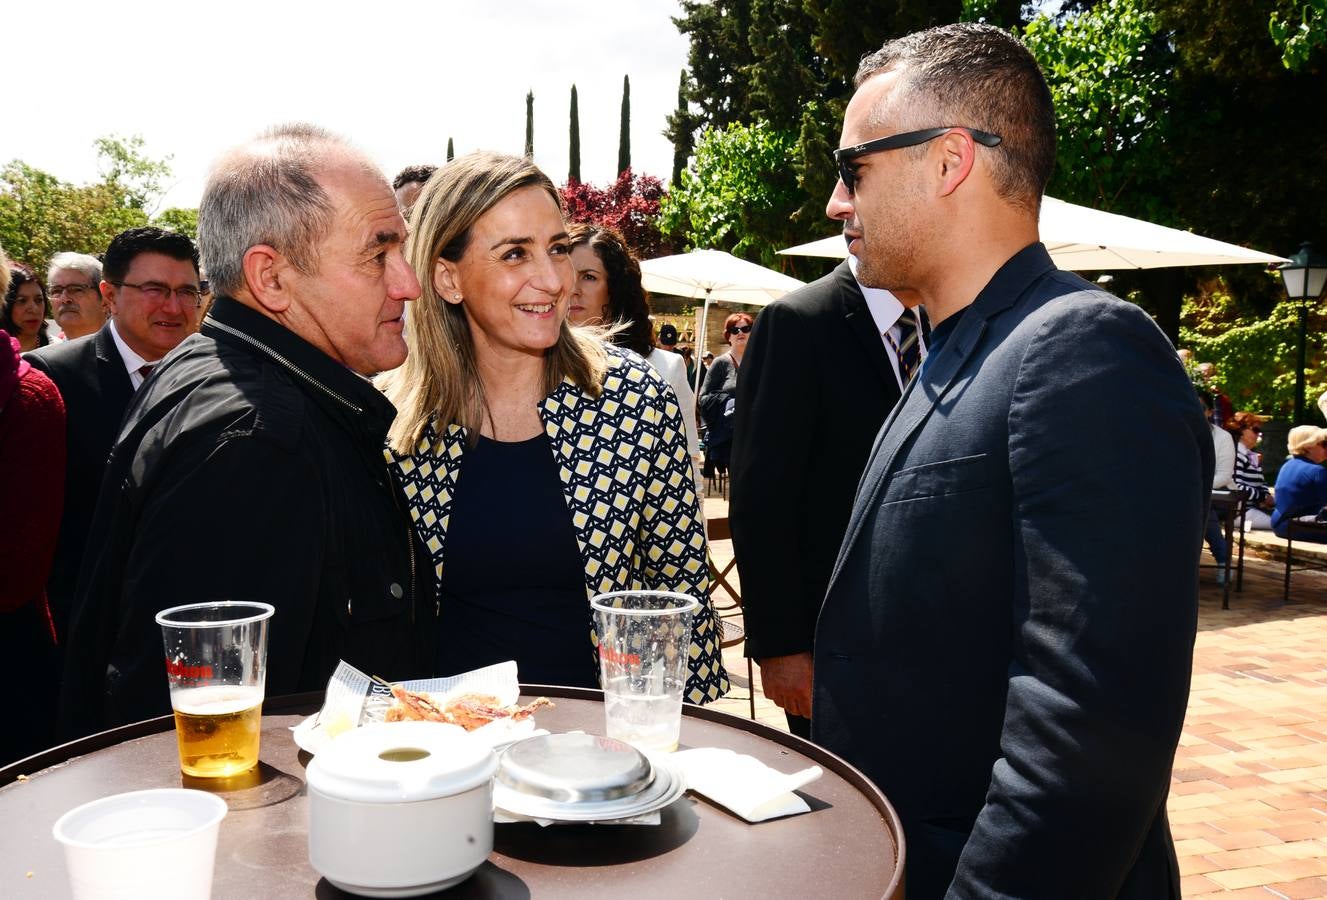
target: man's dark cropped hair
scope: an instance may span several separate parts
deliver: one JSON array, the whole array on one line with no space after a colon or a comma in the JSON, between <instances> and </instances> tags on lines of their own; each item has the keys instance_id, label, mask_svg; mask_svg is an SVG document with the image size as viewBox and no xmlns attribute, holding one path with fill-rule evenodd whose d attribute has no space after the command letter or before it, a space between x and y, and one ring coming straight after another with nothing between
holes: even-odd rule
<instances>
[{"instance_id":1,"label":"man's dark cropped hair","mask_svg":"<svg viewBox=\"0 0 1327 900\"><path fill-rule=\"evenodd\" d=\"M409 183L416 182L423 184L433 175L437 167L432 165L421 164L408 166L400 171L393 180L392 187L394 191Z\"/></svg>"},{"instance_id":2,"label":"man's dark cropped hair","mask_svg":"<svg viewBox=\"0 0 1327 900\"><path fill-rule=\"evenodd\" d=\"M126 275L134 259L139 255L147 252L158 253L173 259L191 262L197 274L200 270L200 254L193 241L185 235L152 226L144 226L126 230L116 235L111 241L104 256L103 267L103 277L105 281L118 284Z\"/></svg>"}]
</instances>

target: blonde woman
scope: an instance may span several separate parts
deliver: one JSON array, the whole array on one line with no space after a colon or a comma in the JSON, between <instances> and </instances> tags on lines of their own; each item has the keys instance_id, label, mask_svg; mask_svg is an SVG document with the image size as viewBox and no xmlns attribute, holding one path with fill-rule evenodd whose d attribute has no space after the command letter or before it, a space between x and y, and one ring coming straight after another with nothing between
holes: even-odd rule
<instances>
[{"instance_id":1,"label":"blonde woman","mask_svg":"<svg viewBox=\"0 0 1327 900\"><path fill-rule=\"evenodd\" d=\"M527 159L488 153L460 156L435 172L416 201L411 217L410 259L425 291L407 314L408 359L402 367L383 377L383 388L398 410L388 448L438 575L440 614L435 670L443 675L514 658L524 682L598 687L596 641L587 598L599 592L635 588L676 590L702 601L695 620L686 699L696 704L715 700L729 688L708 593L703 517L694 488L679 405L666 381L640 360L565 322L575 278L558 196L550 180Z\"/></svg>"}]
</instances>

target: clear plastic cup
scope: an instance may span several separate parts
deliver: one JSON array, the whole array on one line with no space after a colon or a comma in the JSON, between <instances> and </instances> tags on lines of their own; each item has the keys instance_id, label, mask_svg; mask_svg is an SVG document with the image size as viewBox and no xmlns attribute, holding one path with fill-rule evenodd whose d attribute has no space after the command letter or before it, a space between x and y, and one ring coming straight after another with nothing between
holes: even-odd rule
<instances>
[{"instance_id":1,"label":"clear plastic cup","mask_svg":"<svg viewBox=\"0 0 1327 900\"><path fill-rule=\"evenodd\" d=\"M53 836L63 844L72 893L77 900L208 900L211 890L219 826L228 809L224 801L208 792L185 789L157 789L118 794L85 804L66 813L53 825Z\"/></svg>"},{"instance_id":2,"label":"clear plastic cup","mask_svg":"<svg viewBox=\"0 0 1327 900\"><path fill-rule=\"evenodd\" d=\"M694 614L700 602L683 594L657 591L626 591L598 595L591 600L598 631L601 685L605 692L606 735L628 742L642 750L673 751L679 744L682 699L688 674L688 662Z\"/></svg>"},{"instance_id":3,"label":"clear plastic cup","mask_svg":"<svg viewBox=\"0 0 1327 900\"><path fill-rule=\"evenodd\" d=\"M174 607L158 613L155 620L162 628L171 701L174 712L181 769L187 775L202 778L226 778L254 769L258 761L265 680L268 625L275 608L268 604L249 602L213 602Z\"/></svg>"}]
</instances>

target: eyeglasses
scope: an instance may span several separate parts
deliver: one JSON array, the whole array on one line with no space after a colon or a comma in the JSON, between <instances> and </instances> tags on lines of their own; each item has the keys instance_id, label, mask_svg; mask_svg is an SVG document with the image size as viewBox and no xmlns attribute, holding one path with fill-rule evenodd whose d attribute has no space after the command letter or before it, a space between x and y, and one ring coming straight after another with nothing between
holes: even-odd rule
<instances>
[{"instance_id":1,"label":"eyeglasses","mask_svg":"<svg viewBox=\"0 0 1327 900\"><path fill-rule=\"evenodd\" d=\"M744 325L736 325L729 327L726 331L727 334L748 333L752 331L752 325L748 324Z\"/></svg>"},{"instance_id":2,"label":"eyeglasses","mask_svg":"<svg viewBox=\"0 0 1327 900\"><path fill-rule=\"evenodd\" d=\"M74 284L70 285L59 285L51 286L48 290L49 297L53 299L59 299L67 294L72 299L76 300L87 292L92 290L91 286L83 285Z\"/></svg>"},{"instance_id":3,"label":"eyeglasses","mask_svg":"<svg viewBox=\"0 0 1327 900\"><path fill-rule=\"evenodd\" d=\"M897 134L873 140L854 146L833 150L833 156L839 170L839 175L849 196L854 196L856 179L854 161L869 154L919 145L939 137L955 129L960 129L969 133L974 141L988 147L996 147L1003 139L995 134L962 126L945 126Z\"/></svg>"},{"instance_id":4,"label":"eyeglasses","mask_svg":"<svg viewBox=\"0 0 1327 900\"><path fill-rule=\"evenodd\" d=\"M165 302L172 294L179 299L182 304L191 305L195 307L201 305L202 296L198 288L194 286L186 286L174 288L164 284L155 282L146 282L137 284L125 282L111 282L117 286L132 288L142 293L145 299L152 303Z\"/></svg>"}]
</instances>

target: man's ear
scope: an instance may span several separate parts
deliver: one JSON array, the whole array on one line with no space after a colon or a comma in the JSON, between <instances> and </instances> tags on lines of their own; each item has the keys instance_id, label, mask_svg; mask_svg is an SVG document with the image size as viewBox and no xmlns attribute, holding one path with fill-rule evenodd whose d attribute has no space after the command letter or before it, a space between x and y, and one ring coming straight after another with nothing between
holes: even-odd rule
<instances>
[{"instance_id":1,"label":"man's ear","mask_svg":"<svg viewBox=\"0 0 1327 900\"><path fill-rule=\"evenodd\" d=\"M114 316L116 313L116 289L114 285L107 281L101 280L98 287L102 300L102 306L107 316Z\"/></svg>"},{"instance_id":2,"label":"man's ear","mask_svg":"<svg viewBox=\"0 0 1327 900\"><path fill-rule=\"evenodd\" d=\"M292 300L289 283L293 268L283 254L269 245L259 244L249 248L243 256L242 268L245 284L250 294L258 304L270 313L279 314L288 310Z\"/></svg>"},{"instance_id":3,"label":"man's ear","mask_svg":"<svg viewBox=\"0 0 1327 900\"><path fill-rule=\"evenodd\" d=\"M939 177L939 196L949 196L967 179L975 162L975 143L970 134L960 129L956 129L944 135L937 142L940 146Z\"/></svg>"},{"instance_id":4,"label":"man's ear","mask_svg":"<svg viewBox=\"0 0 1327 900\"><path fill-rule=\"evenodd\" d=\"M438 259L435 263L433 275L433 287L445 302L456 304L463 302L464 296L456 264L446 259Z\"/></svg>"}]
</instances>

